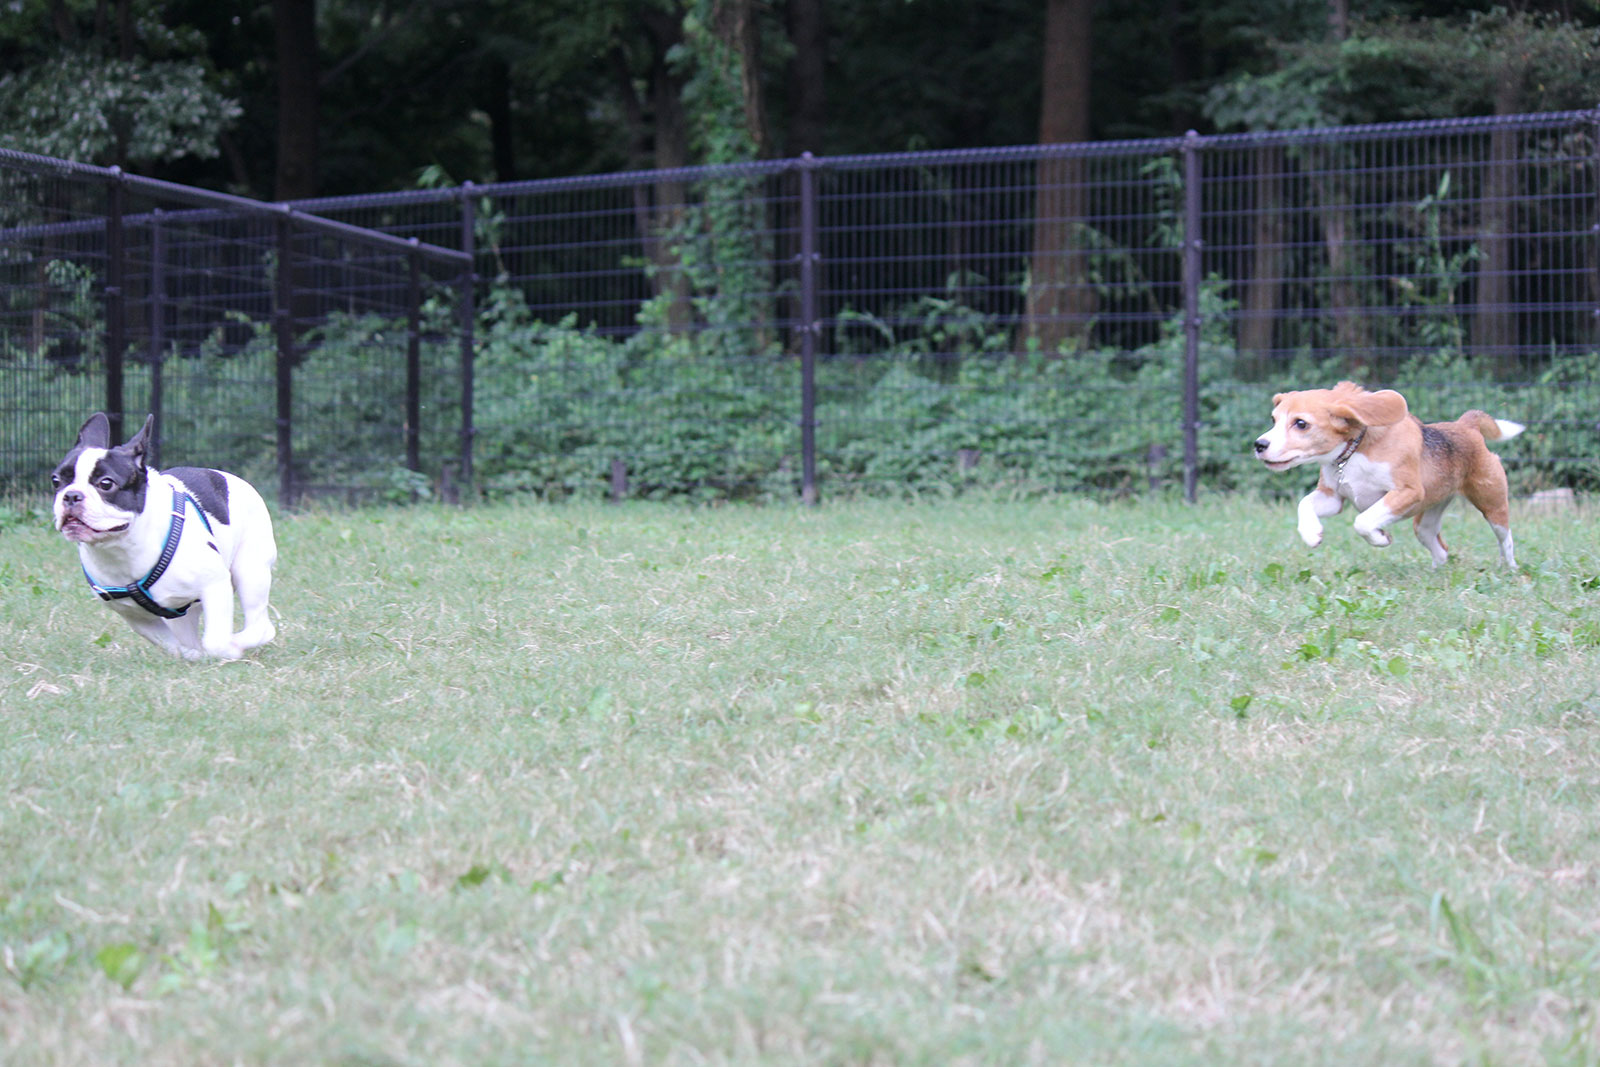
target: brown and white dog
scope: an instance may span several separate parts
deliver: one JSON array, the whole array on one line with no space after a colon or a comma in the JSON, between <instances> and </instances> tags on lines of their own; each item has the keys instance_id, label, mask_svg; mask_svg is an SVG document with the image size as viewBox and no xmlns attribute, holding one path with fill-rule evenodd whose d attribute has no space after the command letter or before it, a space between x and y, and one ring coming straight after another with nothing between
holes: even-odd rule
<instances>
[{"instance_id":1,"label":"brown and white dog","mask_svg":"<svg viewBox=\"0 0 1600 1067\"><path fill-rule=\"evenodd\" d=\"M1487 449L1486 441L1508 439L1522 432L1524 426L1471 409L1455 421L1425 424L1410 413L1403 395L1392 390L1370 391L1346 380L1332 388L1281 393L1273 398L1272 429L1254 443L1256 455L1274 472L1314 463L1320 466L1319 484L1298 505L1298 532L1308 546L1317 547L1323 538L1322 520L1340 513L1347 499L1361 509L1353 528L1373 546L1386 547L1393 541L1387 527L1404 517L1413 517L1415 533L1438 567L1449 557L1439 532L1444 512L1456 494L1464 495L1485 517L1497 537L1503 563L1515 568L1513 540L1509 525L1507 480L1500 459Z\"/></svg>"}]
</instances>

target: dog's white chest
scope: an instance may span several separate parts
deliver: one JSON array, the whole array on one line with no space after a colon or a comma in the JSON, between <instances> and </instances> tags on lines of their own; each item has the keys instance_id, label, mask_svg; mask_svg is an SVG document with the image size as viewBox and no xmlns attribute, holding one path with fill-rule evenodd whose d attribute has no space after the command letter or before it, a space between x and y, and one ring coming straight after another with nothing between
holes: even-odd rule
<instances>
[{"instance_id":1,"label":"dog's white chest","mask_svg":"<svg viewBox=\"0 0 1600 1067\"><path fill-rule=\"evenodd\" d=\"M1369 460L1365 455L1357 453L1350 458L1338 475L1337 492L1363 510L1373 505L1395 486L1389 464Z\"/></svg>"}]
</instances>

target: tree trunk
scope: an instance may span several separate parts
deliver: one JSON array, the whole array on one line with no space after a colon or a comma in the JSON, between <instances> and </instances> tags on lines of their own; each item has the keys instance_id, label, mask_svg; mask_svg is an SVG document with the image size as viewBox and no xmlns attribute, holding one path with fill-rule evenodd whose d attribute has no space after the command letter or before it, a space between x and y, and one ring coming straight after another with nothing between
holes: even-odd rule
<instances>
[{"instance_id":1,"label":"tree trunk","mask_svg":"<svg viewBox=\"0 0 1600 1067\"><path fill-rule=\"evenodd\" d=\"M1494 128L1489 133L1489 156L1484 177L1478 248L1482 254L1477 264L1476 309L1473 319L1471 343L1475 351L1490 355L1503 374L1515 373L1517 331L1512 302L1512 237L1517 187L1518 134L1513 128ZM1514 77L1503 77L1496 83L1495 110L1497 115L1516 114L1520 97Z\"/></svg>"},{"instance_id":2,"label":"tree trunk","mask_svg":"<svg viewBox=\"0 0 1600 1067\"><path fill-rule=\"evenodd\" d=\"M70 43L75 41L77 37L76 24L65 0L50 0L49 7L52 25L59 40L64 43Z\"/></svg>"},{"instance_id":3,"label":"tree trunk","mask_svg":"<svg viewBox=\"0 0 1600 1067\"><path fill-rule=\"evenodd\" d=\"M1057 352L1066 343L1088 344L1097 304L1096 295L1088 282L1086 256L1080 237L1088 214L1087 165L1081 156L1045 158L1037 166L1035 219L1026 315L1028 335L1046 352ZM1040 144L1081 142L1088 139L1094 0L1047 0L1041 83Z\"/></svg>"},{"instance_id":4,"label":"tree trunk","mask_svg":"<svg viewBox=\"0 0 1600 1067\"><path fill-rule=\"evenodd\" d=\"M826 36L824 16L824 0L791 0L788 7L790 40L794 50L788 73L789 120L787 154L796 157L807 151L820 156L825 148L825 96Z\"/></svg>"},{"instance_id":5,"label":"tree trunk","mask_svg":"<svg viewBox=\"0 0 1600 1067\"><path fill-rule=\"evenodd\" d=\"M754 148L756 158L766 158L769 154L769 135L761 76L760 28L752 0L718 0L714 8L714 23L718 37L740 59L741 89L746 131Z\"/></svg>"},{"instance_id":6,"label":"tree trunk","mask_svg":"<svg viewBox=\"0 0 1600 1067\"><path fill-rule=\"evenodd\" d=\"M1350 230L1352 208L1348 185L1350 179L1336 172L1334 164L1340 148L1333 146L1313 153L1314 171L1322 176L1311 179L1326 256L1328 284L1322 310L1334 320L1334 347L1357 364L1364 363L1369 342L1365 318L1360 314L1362 300L1355 279L1356 256L1352 249ZM1347 41L1349 34L1349 0L1328 0L1328 27L1330 40Z\"/></svg>"},{"instance_id":7,"label":"tree trunk","mask_svg":"<svg viewBox=\"0 0 1600 1067\"><path fill-rule=\"evenodd\" d=\"M318 149L318 61L316 26L316 0L273 0L277 70L277 154L274 197L281 201L314 197L317 191Z\"/></svg>"},{"instance_id":8,"label":"tree trunk","mask_svg":"<svg viewBox=\"0 0 1600 1067\"><path fill-rule=\"evenodd\" d=\"M489 120L493 167L496 180L502 182L516 181L515 151L509 66L505 59L491 54L487 59L485 112Z\"/></svg>"},{"instance_id":9,"label":"tree trunk","mask_svg":"<svg viewBox=\"0 0 1600 1067\"><path fill-rule=\"evenodd\" d=\"M1179 88L1200 80L1203 64L1201 46L1195 27L1195 20L1185 15L1191 0L1165 0L1161 26L1167 35L1168 55L1168 83ZM1202 118L1197 99L1184 94L1175 94L1180 99L1173 104L1170 129L1173 134L1180 136L1200 125Z\"/></svg>"},{"instance_id":10,"label":"tree trunk","mask_svg":"<svg viewBox=\"0 0 1600 1067\"><path fill-rule=\"evenodd\" d=\"M1350 230L1353 207L1344 176L1328 172L1331 168L1326 164L1317 164L1324 174L1312 182L1317 198L1317 212L1323 235L1328 283L1324 311L1334 322L1334 346L1342 355L1359 363L1365 361L1370 343L1357 276L1359 263Z\"/></svg>"},{"instance_id":11,"label":"tree trunk","mask_svg":"<svg viewBox=\"0 0 1600 1067\"><path fill-rule=\"evenodd\" d=\"M1243 304L1238 333L1239 349L1250 357L1250 370L1257 374L1267 371L1270 351L1273 347L1276 321L1281 299L1283 258L1282 170L1285 156L1280 144L1265 144L1252 152L1254 194L1251 262L1243 296Z\"/></svg>"},{"instance_id":12,"label":"tree trunk","mask_svg":"<svg viewBox=\"0 0 1600 1067\"><path fill-rule=\"evenodd\" d=\"M667 52L681 40L681 24L671 15L660 14L644 19L652 40L652 55L648 77L650 114L635 88L636 78L627 56L619 46L608 55L629 133L629 157L634 169L667 169L685 166L689 160L688 125L681 103L682 84L665 63ZM650 186L635 184L632 188L634 222L654 299L665 302L665 325L673 332L687 328L693 319L688 282L672 249L671 231L683 223L688 194L680 180L665 180Z\"/></svg>"},{"instance_id":13,"label":"tree trunk","mask_svg":"<svg viewBox=\"0 0 1600 1067\"><path fill-rule=\"evenodd\" d=\"M825 75L826 71L826 35L823 0L790 0L787 6L788 34L793 50L786 71L787 135L784 153L794 158L806 153L822 156L826 149ZM802 243L798 197L792 202L780 201L775 207L780 214L772 227L780 246L779 260L797 265L794 277L798 280ZM826 260L820 257L810 264L814 293L826 292L825 274ZM797 283L790 292L791 318L805 328L812 324L802 322L802 294ZM823 328L831 321L829 311L819 300L814 310ZM796 330L789 343L792 351L798 352L802 342L802 330ZM815 338L817 346L825 348L829 342L820 335Z\"/></svg>"},{"instance_id":14,"label":"tree trunk","mask_svg":"<svg viewBox=\"0 0 1600 1067\"><path fill-rule=\"evenodd\" d=\"M674 249L676 235L685 224L688 196L685 184L679 180L667 180L655 183L655 202L650 227L649 255L654 268L655 291L666 299L666 326L673 333L686 331L693 322L689 280ZM657 170L669 170L687 166L689 162L689 133L687 117L682 105L683 82L667 68L664 48L661 59L655 66L652 80L654 120L654 150Z\"/></svg>"},{"instance_id":15,"label":"tree trunk","mask_svg":"<svg viewBox=\"0 0 1600 1067\"><path fill-rule=\"evenodd\" d=\"M1328 20L1329 32L1332 39L1338 41L1347 40L1349 36L1350 16L1350 9L1349 0L1329 0L1328 7Z\"/></svg>"}]
</instances>

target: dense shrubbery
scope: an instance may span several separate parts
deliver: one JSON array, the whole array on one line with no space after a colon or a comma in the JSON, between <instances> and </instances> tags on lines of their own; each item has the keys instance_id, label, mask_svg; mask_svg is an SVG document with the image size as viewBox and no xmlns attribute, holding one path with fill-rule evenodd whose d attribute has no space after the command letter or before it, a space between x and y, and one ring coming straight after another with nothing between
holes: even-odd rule
<instances>
[{"instance_id":1,"label":"dense shrubbery","mask_svg":"<svg viewBox=\"0 0 1600 1067\"><path fill-rule=\"evenodd\" d=\"M925 299L901 319L918 325L883 335L873 349L817 361L817 470L824 492L944 493L969 485L1127 493L1182 484L1183 336L1175 320L1154 343L1133 351L1097 349L1057 355L1015 346L1012 335L966 307ZM480 307L475 389L476 471L479 487L490 496L596 497L609 492L613 460L625 463L631 494L655 497L784 497L797 491L800 469L799 360L772 335L735 327L676 332L657 326L614 339L569 319L550 324L532 318L519 291L500 285ZM356 487L365 497L398 500L425 496L458 443L459 379L448 301L430 304L425 322L422 446L426 475L405 471L402 433L404 324L365 316L335 317L307 337L295 385L295 456L300 484ZM1558 485L1600 489L1594 456L1600 412L1600 353L1554 358L1534 381L1502 385L1492 369L1446 348L1418 354L1381 377L1407 394L1416 413L1428 420L1453 418L1472 406L1530 424L1529 433L1501 449L1519 491ZM275 481L275 347L265 324L249 323L243 342L224 346L221 329L193 354L167 360L163 374L166 455L184 463L201 457L269 485ZM1302 358L1267 381L1245 380L1237 370L1217 290L1206 290L1201 361L1199 483L1203 489L1303 493L1307 478L1266 475L1250 452L1276 389L1330 384L1351 370ZM52 461L94 401L95 379L70 366L47 366L12 375L17 410L43 412L9 446L16 455L47 445ZM132 411L148 405L151 372L144 364L129 364L126 389Z\"/></svg>"},{"instance_id":2,"label":"dense shrubbery","mask_svg":"<svg viewBox=\"0 0 1600 1067\"><path fill-rule=\"evenodd\" d=\"M972 484L1130 492L1182 483L1183 336L1174 320L1156 342L1135 351L1097 349L1062 355L1010 350L1011 336L965 307L923 303L904 318L920 323L910 339L885 333L879 350L818 360L817 467L825 491L942 492ZM793 493L799 473L799 360L745 335L641 332L617 341L577 327L572 319L553 325L532 321L514 290L500 290L486 308L478 368L478 471L485 491L594 496L606 492L613 458L626 462L633 491L649 495L737 496ZM1502 450L1520 489L1569 484L1591 489L1600 355L1556 359L1534 384L1498 385L1493 372L1444 349L1418 354L1397 369L1390 383L1408 392L1418 413L1429 420L1453 418L1471 406L1530 423L1530 432ZM1249 446L1265 424L1276 389L1330 384L1351 371L1300 358L1271 383L1238 377L1218 286L1207 288L1202 309L1199 481L1204 489L1303 493L1305 478L1275 478L1260 469Z\"/></svg>"}]
</instances>

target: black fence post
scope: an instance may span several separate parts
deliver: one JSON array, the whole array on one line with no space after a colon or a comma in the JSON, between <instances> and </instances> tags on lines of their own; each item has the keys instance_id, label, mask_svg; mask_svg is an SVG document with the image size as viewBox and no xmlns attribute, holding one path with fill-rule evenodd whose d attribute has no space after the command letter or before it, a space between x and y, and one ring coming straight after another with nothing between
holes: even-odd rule
<instances>
[{"instance_id":1,"label":"black fence post","mask_svg":"<svg viewBox=\"0 0 1600 1067\"><path fill-rule=\"evenodd\" d=\"M1184 164L1183 288L1184 294L1184 382L1183 411L1184 497L1189 504L1197 499L1199 406L1199 358L1201 319L1200 295L1201 249L1201 177L1200 136L1191 129L1185 136L1182 149Z\"/></svg>"},{"instance_id":2,"label":"black fence post","mask_svg":"<svg viewBox=\"0 0 1600 1067\"><path fill-rule=\"evenodd\" d=\"M421 377L420 354L421 325L420 316L421 295L420 274L420 254L414 250L408 257L408 328L406 362L405 405L403 433L404 437L407 469L415 472L421 470L420 451L420 391ZM414 247L419 241L414 236L411 240Z\"/></svg>"},{"instance_id":3,"label":"black fence post","mask_svg":"<svg viewBox=\"0 0 1600 1067\"><path fill-rule=\"evenodd\" d=\"M162 209L156 208L151 213L151 260L149 290L149 346L146 359L149 370L149 389L148 408L153 420L152 434L147 444L147 460L151 466L161 467L161 446L163 434L163 376L166 320L165 240Z\"/></svg>"},{"instance_id":4,"label":"black fence post","mask_svg":"<svg viewBox=\"0 0 1600 1067\"><path fill-rule=\"evenodd\" d=\"M294 295L293 270L293 226L287 205L277 224L277 243L278 261L276 266L274 320L277 353L276 358L276 445L280 506L292 507L297 497L293 465L292 438L292 376L295 345L295 327L292 310Z\"/></svg>"},{"instance_id":5,"label":"black fence post","mask_svg":"<svg viewBox=\"0 0 1600 1067\"><path fill-rule=\"evenodd\" d=\"M817 163L811 152L804 152L799 161L800 215L800 260L801 380L800 413L802 481L802 502L807 505L817 505L815 438L816 419L815 362L817 339L821 328L818 316L816 270L818 260L815 175Z\"/></svg>"},{"instance_id":6,"label":"black fence post","mask_svg":"<svg viewBox=\"0 0 1600 1067\"><path fill-rule=\"evenodd\" d=\"M107 194L106 247L107 265L104 291L106 324L105 377L105 404L113 442L124 441L124 351L126 340L125 305L125 240L124 229L125 189L121 169L113 166Z\"/></svg>"},{"instance_id":7,"label":"black fence post","mask_svg":"<svg viewBox=\"0 0 1600 1067\"><path fill-rule=\"evenodd\" d=\"M461 392L459 480L469 499L473 483L474 415L474 338L476 269L475 206L472 199L473 182L467 181L461 186L461 249L469 257L459 281L458 311L459 315Z\"/></svg>"}]
</instances>

